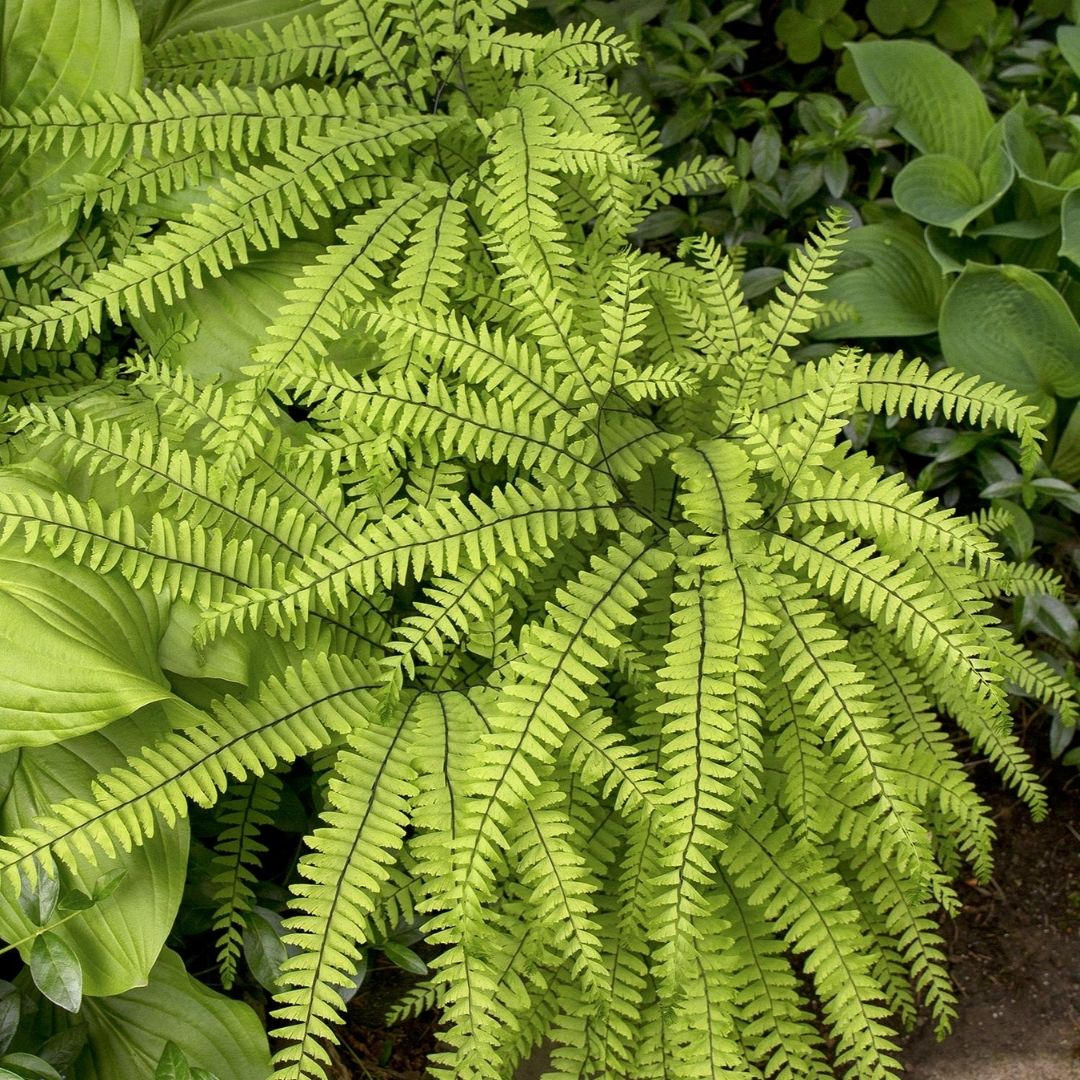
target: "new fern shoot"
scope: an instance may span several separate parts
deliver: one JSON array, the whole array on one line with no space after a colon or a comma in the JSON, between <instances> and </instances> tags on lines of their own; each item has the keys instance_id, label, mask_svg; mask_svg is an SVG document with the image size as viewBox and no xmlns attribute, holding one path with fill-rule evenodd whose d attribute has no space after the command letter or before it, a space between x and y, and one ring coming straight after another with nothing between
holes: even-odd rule
<instances>
[{"instance_id":1,"label":"new fern shoot","mask_svg":"<svg viewBox=\"0 0 1080 1080\"><path fill-rule=\"evenodd\" d=\"M272 819L291 762L310 760L322 811L293 883L274 1019L274 1080L319 1079L364 947L416 917L435 953L428 980L398 1011L437 1002L444 1024L433 1077L505 1080L543 1037L555 1044L551 1078L888 1078L898 1070L894 1031L925 1006L945 1031L955 1011L934 914L957 903L949 881L965 866L989 874L993 826L951 743L955 724L1040 816L1045 797L1009 726L1010 685L1075 715L1066 684L993 621L992 597L1057 586L1001 557L995 514L974 521L942 508L849 446L843 431L855 409L946 418L1013 431L1031 465L1041 440L1035 411L1012 392L918 362L845 350L807 364L793 361L845 229L834 214L795 256L775 298L751 311L731 257L708 238L685 243L675 259L628 246L633 226L672 195L722 181L726 168L708 160L659 174L650 117L601 74L628 44L594 25L538 36L500 28L516 0L333 0L261 29L198 29L146 45L148 88L0 113L4 152L110 159L52 204L72 229L64 245L5 282L0 332L11 412L0 491L1 552L13 578L64 575L67 635L95 643L107 582L109 611L153 647L112 657L113 696L90 701L63 667L39 674L55 714L88 739L156 714L151 743L120 758L79 792L8 826L0 851L4 886L120 865L184 826L189 805L222 807L214 875L221 981L231 986L259 882L260 828ZM64 724L25 730L3 717L1 751L64 743ZM118 367L98 361L101 340L134 342ZM26 692L4 685L6 710L26 709Z\"/></svg>"}]
</instances>

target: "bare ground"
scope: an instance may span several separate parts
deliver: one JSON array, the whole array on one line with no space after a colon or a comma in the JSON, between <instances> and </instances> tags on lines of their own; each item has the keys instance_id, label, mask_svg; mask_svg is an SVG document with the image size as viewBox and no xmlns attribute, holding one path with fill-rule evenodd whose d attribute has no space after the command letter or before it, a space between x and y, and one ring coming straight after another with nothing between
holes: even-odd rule
<instances>
[{"instance_id":1,"label":"bare ground","mask_svg":"<svg viewBox=\"0 0 1080 1080\"><path fill-rule=\"evenodd\" d=\"M1037 826L1015 801L998 800L999 843L993 879L986 887L970 882L959 887L965 910L943 926L959 998L959 1016L952 1034L940 1045L928 1030L918 1032L905 1053L908 1080L1080 1080L1080 774L1057 775L1050 818Z\"/></svg>"}]
</instances>

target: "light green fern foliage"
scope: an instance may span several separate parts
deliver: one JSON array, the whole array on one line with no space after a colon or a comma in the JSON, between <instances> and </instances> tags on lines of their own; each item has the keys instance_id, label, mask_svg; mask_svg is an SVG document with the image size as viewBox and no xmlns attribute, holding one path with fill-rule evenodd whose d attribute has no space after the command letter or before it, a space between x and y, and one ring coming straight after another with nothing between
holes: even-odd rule
<instances>
[{"instance_id":1,"label":"light green fern foliage","mask_svg":"<svg viewBox=\"0 0 1080 1080\"><path fill-rule=\"evenodd\" d=\"M962 519L906 486L844 440L853 409L945 417L1014 431L1031 461L1041 439L1033 410L1011 392L917 362L845 351L800 367L792 358L843 238L835 216L795 255L777 296L756 311L744 303L731 257L703 238L672 259L626 245L632 226L670 194L724 177L712 162L657 175L649 118L597 73L628 46L598 26L539 37L496 28L513 0L343 0L274 32L204 32L172 39L147 59L155 90L0 120L6 143L128 149L124 165L80 194L84 259L68 244L69 280L4 295L0 339L15 386L9 459L36 455L38 481L0 487L1 536L128 580L172 605L161 657L174 689L202 712L2 844L2 879L129 849L196 806L223 805L217 882L222 976L232 979L279 767L308 754L320 772L324 806L292 887L288 959L276 1004L276 1080L320 1077L363 949L416 912L436 957L415 1002L437 1002L445 1025L433 1075L460 1080L503 1079L543 1036L554 1040L552 1077L629 1078L889 1078L897 1068L895 1029L926 1007L944 1031L955 1011L934 912L957 904L949 882L964 864L988 875L993 828L952 743L961 731L1041 816L1045 797L1009 726L1010 683L1073 714L1068 688L991 619L990 597L1039 586L1005 564L988 521ZM292 258L291 278L242 356L222 351L220 386L193 379L184 357L233 319L227 292L266 251ZM81 342L133 317L145 339L119 375L97 376ZM185 323L183 297L203 291L202 323Z\"/></svg>"}]
</instances>

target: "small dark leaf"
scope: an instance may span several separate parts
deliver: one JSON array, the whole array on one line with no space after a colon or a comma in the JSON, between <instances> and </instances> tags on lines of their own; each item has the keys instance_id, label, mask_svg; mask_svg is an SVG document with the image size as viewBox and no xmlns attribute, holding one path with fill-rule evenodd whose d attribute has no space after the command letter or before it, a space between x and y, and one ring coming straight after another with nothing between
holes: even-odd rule
<instances>
[{"instance_id":1,"label":"small dark leaf","mask_svg":"<svg viewBox=\"0 0 1080 1080\"><path fill-rule=\"evenodd\" d=\"M47 1062L35 1055L24 1053L15 1053L0 1059L0 1080L6 1080L10 1077L20 1080L63 1080L61 1074Z\"/></svg>"},{"instance_id":2,"label":"small dark leaf","mask_svg":"<svg viewBox=\"0 0 1080 1080\"><path fill-rule=\"evenodd\" d=\"M89 1030L86 1024L78 1023L58 1033L47 1040L40 1050L40 1056L55 1068L62 1071L70 1068L78 1058L87 1043Z\"/></svg>"},{"instance_id":3,"label":"small dark leaf","mask_svg":"<svg viewBox=\"0 0 1080 1080\"><path fill-rule=\"evenodd\" d=\"M95 903L100 901L113 894L127 875L127 869L123 867L117 867L98 878L92 890L92 897Z\"/></svg>"},{"instance_id":4,"label":"small dark leaf","mask_svg":"<svg viewBox=\"0 0 1080 1080\"><path fill-rule=\"evenodd\" d=\"M57 878L48 876L35 860L34 873L36 880L32 882L30 877L20 867L20 889L18 904L21 911L34 925L41 927L47 925L56 910L59 896L59 882Z\"/></svg>"},{"instance_id":5,"label":"small dark leaf","mask_svg":"<svg viewBox=\"0 0 1080 1080\"><path fill-rule=\"evenodd\" d=\"M86 910L93 907L98 902L93 898L80 890L74 889L65 893L61 898L58 906L60 910L65 912Z\"/></svg>"},{"instance_id":6,"label":"small dark leaf","mask_svg":"<svg viewBox=\"0 0 1080 1080\"><path fill-rule=\"evenodd\" d=\"M249 915L243 938L244 955L249 968L257 981L268 991L276 992L280 970L288 954L281 935L281 921L277 914L257 906Z\"/></svg>"},{"instance_id":7,"label":"small dark leaf","mask_svg":"<svg viewBox=\"0 0 1080 1080\"><path fill-rule=\"evenodd\" d=\"M420 976L428 974L428 968L422 959L412 950L396 942L388 940L382 943L379 947L384 954L392 963L406 971Z\"/></svg>"},{"instance_id":8,"label":"small dark leaf","mask_svg":"<svg viewBox=\"0 0 1080 1080\"><path fill-rule=\"evenodd\" d=\"M11 988L0 997L0 1053L6 1051L17 1031L21 1015L22 998L19 992L13 985L4 983L3 985Z\"/></svg>"},{"instance_id":9,"label":"small dark leaf","mask_svg":"<svg viewBox=\"0 0 1080 1080\"><path fill-rule=\"evenodd\" d=\"M191 1080L191 1071L183 1053L175 1043L168 1041L165 1046L156 1069L154 1080Z\"/></svg>"},{"instance_id":10,"label":"small dark leaf","mask_svg":"<svg viewBox=\"0 0 1080 1080\"><path fill-rule=\"evenodd\" d=\"M80 961L68 945L55 933L47 931L35 938L31 951L30 969L34 982L43 995L59 1007L73 1013L78 1011L82 997L82 971Z\"/></svg>"}]
</instances>

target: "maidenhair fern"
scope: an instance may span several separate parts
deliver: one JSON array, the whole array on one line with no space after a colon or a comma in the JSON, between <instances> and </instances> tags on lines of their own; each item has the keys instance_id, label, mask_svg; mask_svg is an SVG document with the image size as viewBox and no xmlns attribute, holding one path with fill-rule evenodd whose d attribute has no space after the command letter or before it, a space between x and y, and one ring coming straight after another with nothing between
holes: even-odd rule
<instances>
[{"instance_id":1,"label":"maidenhair fern","mask_svg":"<svg viewBox=\"0 0 1080 1080\"><path fill-rule=\"evenodd\" d=\"M286 925L291 954L278 979L276 1080L320 1077L363 951L415 912L435 957L414 1002L438 1004L444 1024L433 1076L500 1080L544 1037L554 1040L553 1077L828 1077L848 1067L865 1080L895 1075L895 1028L923 1005L945 1030L955 1009L933 913L957 904L949 882L964 863L987 875L993 828L951 742L962 730L1040 816L1045 796L1008 726L1011 683L1072 715L1069 688L992 620L993 596L1054 586L1006 564L994 539L1000 521L957 517L850 447L844 430L855 408L988 423L1015 432L1030 464L1041 440L1035 411L1011 392L915 361L848 352L800 365L794 350L822 311L818 296L844 238L838 214L795 256L776 297L755 311L744 302L734 261L707 238L687 243L676 260L628 246L634 225L672 194L724 180L724 167L701 161L659 176L648 116L597 72L630 47L597 25L539 37L495 28L515 0L335 0L278 28L196 31L148 48L149 89L0 115L6 146L124 155L117 172L90 178L60 206L87 219L62 253L71 273L3 293L0 341L11 372L9 466L0 490L0 538L126 581L168 615L159 656L184 722L2 842L2 880L116 857L187 815L189 803L222 808L214 883L222 980L232 982L282 766L310 755L323 812L301 858ZM119 373L97 372L83 344L130 319L141 337ZM183 298L199 295L197 323Z\"/></svg>"}]
</instances>

